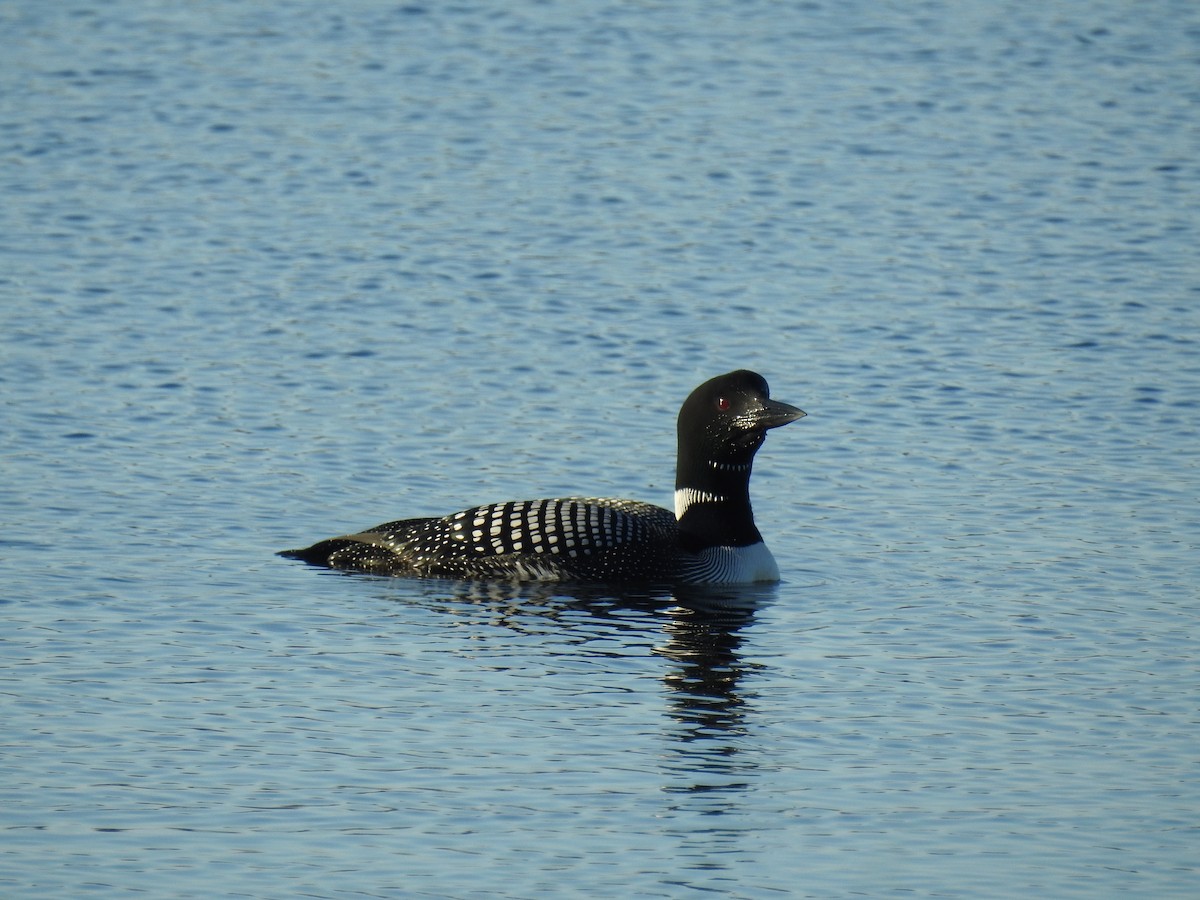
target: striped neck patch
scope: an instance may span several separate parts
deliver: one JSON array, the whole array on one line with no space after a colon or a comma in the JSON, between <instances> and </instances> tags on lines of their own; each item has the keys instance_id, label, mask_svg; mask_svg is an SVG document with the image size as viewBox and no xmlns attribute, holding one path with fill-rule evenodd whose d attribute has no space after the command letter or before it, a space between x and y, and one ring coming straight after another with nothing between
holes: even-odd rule
<instances>
[{"instance_id":1,"label":"striped neck patch","mask_svg":"<svg viewBox=\"0 0 1200 900\"><path fill-rule=\"evenodd\" d=\"M727 500L724 496L717 495L710 492L687 488L680 488L675 491L675 512L677 520L681 519L689 507L697 503L720 502Z\"/></svg>"}]
</instances>

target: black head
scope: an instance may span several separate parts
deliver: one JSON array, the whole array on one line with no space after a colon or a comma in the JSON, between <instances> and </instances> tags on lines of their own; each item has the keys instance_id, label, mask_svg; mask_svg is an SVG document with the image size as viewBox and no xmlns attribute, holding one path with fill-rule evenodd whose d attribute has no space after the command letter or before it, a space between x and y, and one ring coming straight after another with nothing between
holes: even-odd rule
<instances>
[{"instance_id":1,"label":"black head","mask_svg":"<svg viewBox=\"0 0 1200 900\"><path fill-rule=\"evenodd\" d=\"M678 420L678 434L681 463L686 455L696 462L735 466L748 465L765 439L767 430L787 424L807 414L791 405L770 399L768 386L762 375L746 370L738 370L709 380L694 390L682 406Z\"/></svg>"}]
</instances>

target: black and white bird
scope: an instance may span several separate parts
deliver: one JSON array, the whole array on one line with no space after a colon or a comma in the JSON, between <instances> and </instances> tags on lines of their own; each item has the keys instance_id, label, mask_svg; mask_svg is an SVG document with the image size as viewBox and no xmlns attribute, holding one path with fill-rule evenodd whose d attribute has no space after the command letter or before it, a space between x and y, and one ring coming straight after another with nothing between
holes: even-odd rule
<instances>
[{"instance_id":1,"label":"black and white bird","mask_svg":"<svg viewBox=\"0 0 1200 900\"><path fill-rule=\"evenodd\" d=\"M413 518L386 523L362 532L324 540L304 549L283 551L280 555L317 565L379 574L518 581L671 582L690 584L735 584L778 581L779 569L754 522L749 496L749 482L754 457L769 431L807 415L796 407L770 398L766 380L752 371L738 370L709 380L692 391L677 417L678 449L674 511L635 500L599 498L566 498L508 502L479 506L439 518Z\"/></svg>"}]
</instances>

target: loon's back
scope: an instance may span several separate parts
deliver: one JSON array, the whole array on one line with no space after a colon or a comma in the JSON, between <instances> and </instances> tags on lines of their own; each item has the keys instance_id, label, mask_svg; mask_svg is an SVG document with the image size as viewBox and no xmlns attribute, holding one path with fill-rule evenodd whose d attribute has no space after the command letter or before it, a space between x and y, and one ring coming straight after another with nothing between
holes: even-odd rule
<instances>
[{"instance_id":1,"label":"loon's back","mask_svg":"<svg viewBox=\"0 0 1200 900\"><path fill-rule=\"evenodd\" d=\"M284 551L279 554L323 566L391 575L550 581L674 581L690 583L744 583L779 580L779 570L755 525L747 491L753 459L768 431L806 415L795 407L770 399L764 378L741 369L707 381L691 393L679 413L675 512L637 500L568 498L510 502L475 507L440 518L415 518L390 522L359 533L324 540L304 549Z\"/></svg>"},{"instance_id":2,"label":"loon's back","mask_svg":"<svg viewBox=\"0 0 1200 900\"><path fill-rule=\"evenodd\" d=\"M284 551L283 555L320 565L391 575L545 581L571 580L594 581L654 579L677 567L677 521L672 511L640 501L602 498L563 498L509 502L480 506L440 518L413 518L386 523L360 533L329 539L302 550Z\"/></svg>"}]
</instances>

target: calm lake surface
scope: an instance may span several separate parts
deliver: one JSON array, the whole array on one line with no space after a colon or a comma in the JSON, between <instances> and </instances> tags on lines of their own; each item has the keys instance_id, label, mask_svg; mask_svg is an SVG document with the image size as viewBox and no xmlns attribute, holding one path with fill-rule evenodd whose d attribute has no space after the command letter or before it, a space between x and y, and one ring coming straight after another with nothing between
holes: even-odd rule
<instances>
[{"instance_id":1,"label":"calm lake surface","mask_svg":"<svg viewBox=\"0 0 1200 900\"><path fill-rule=\"evenodd\" d=\"M0 5L0 568L0 892L6 897L1187 897L1200 893L1200 6L1189 2L651 3L29 2ZM738 366L755 369L809 418L770 434L751 484L758 522L781 566L783 583L721 595L386 579L326 572L274 557L274 551L407 515L442 514L487 501L584 494L671 502L677 406L700 381Z\"/></svg>"}]
</instances>

